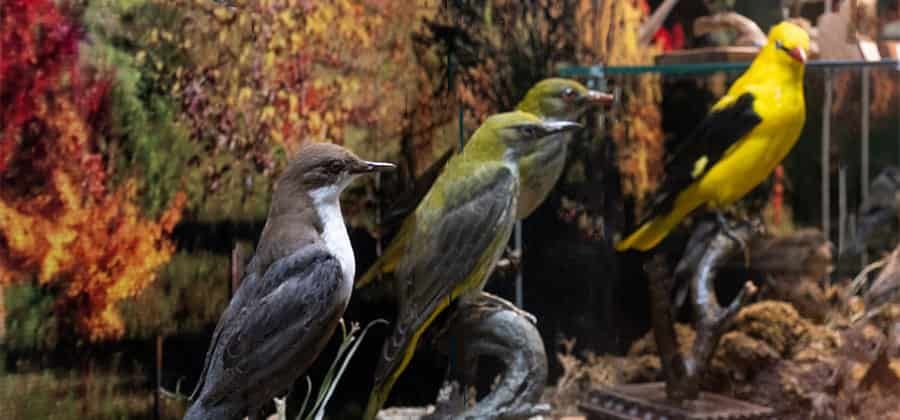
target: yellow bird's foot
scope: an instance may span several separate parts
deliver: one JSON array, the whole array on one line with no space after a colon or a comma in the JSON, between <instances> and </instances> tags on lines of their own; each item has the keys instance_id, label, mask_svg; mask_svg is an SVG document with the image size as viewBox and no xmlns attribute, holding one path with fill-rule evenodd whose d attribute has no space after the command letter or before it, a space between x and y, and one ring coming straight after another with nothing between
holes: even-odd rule
<instances>
[{"instance_id":1,"label":"yellow bird's foot","mask_svg":"<svg viewBox=\"0 0 900 420\"><path fill-rule=\"evenodd\" d=\"M715 215L720 228L725 235L739 244L744 255L745 267L750 267L750 249L745 240L735 233L733 228L722 212L716 210Z\"/></svg>"}]
</instances>

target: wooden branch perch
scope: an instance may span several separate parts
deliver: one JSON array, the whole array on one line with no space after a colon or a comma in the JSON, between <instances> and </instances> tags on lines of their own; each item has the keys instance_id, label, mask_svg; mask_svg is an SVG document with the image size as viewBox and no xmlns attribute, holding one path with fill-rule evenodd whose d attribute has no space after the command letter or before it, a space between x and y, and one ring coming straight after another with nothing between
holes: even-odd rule
<instances>
[{"instance_id":1,"label":"wooden branch perch","mask_svg":"<svg viewBox=\"0 0 900 420\"><path fill-rule=\"evenodd\" d=\"M748 281L743 288L727 307L721 307L715 294L714 280L717 272L732 256L741 250L737 241L720 230L707 246L690 283L697 334L692 351L692 357L688 358L686 367L689 375L696 378L703 375L722 335L726 332L734 316L756 290L752 283ZM735 236L747 244L753 231L750 225L741 225L732 230L731 235Z\"/></svg>"},{"instance_id":2,"label":"wooden branch perch","mask_svg":"<svg viewBox=\"0 0 900 420\"><path fill-rule=\"evenodd\" d=\"M722 335L726 332L737 312L757 290L749 281L744 285L744 289L725 307L721 306L715 294L714 280L718 270L741 250L739 242L748 243L751 236L755 231L753 225L745 224L730 229L728 233L716 228L715 224L702 223L695 229L676 271L681 274L691 271L690 289L697 333L690 355L682 356L679 352L670 297L670 278L666 272L664 258L658 255L644 267L648 275L651 304L651 315L655 337L666 382L667 398L678 402L696 399L699 395L699 385Z\"/></svg>"},{"instance_id":3,"label":"wooden branch perch","mask_svg":"<svg viewBox=\"0 0 900 420\"><path fill-rule=\"evenodd\" d=\"M866 305L866 312L871 313L875 311L880 307L886 304L898 301L900 297L900 247L897 247L891 254L884 259L886 262L884 267L873 282L871 286L864 295L864 301Z\"/></svg>"},{"instance_id":4,"label":"wooden branch perch","mask_svg":"<svg viewBox=\"0 0 900 420\"><path fill-rule=\"evenodd\" d=\"M443 388L452 394L438 400L435 412L426 417L432 420L466 418L491 419L525 419L548 414L550 406L540 403L547 377L547 359L542 339L530 317L500 298L484 293L480 298L458 307L450 319L447 332L439 337L439 346L451 356L451 378ZM480 356L493 356L505 366L490 393L472 405L464 403L470 385L474 384L477 377L477 363Z\"/></svg>"},{"instance_id":5,"label":"wooden branch perch","mask_svg":"<svg viewBox=\"0 0 900 420\"><path fill-rule=\"evenodd\" d=\"M707 16L698 17L694 22L693 31L695 36L704 35L717 30L726 29L733 29L737 31L738 36L733 45L762 47L766 43L767 39L765 32L752 20L742 15L732 12L725 12Z\"/></svg>"},{"instance_id":6,"label":"wooden branch perch","mask_svg":"<svg viewBox=\"0 0 900 420\"><path fill-rule=\"evenodd\" d=\"M654 35L663 24L673 8L677 5L678 0L664 0L653 13L648 20L641 25L639 31L639 45L649 45Z\"/></svg>"}]
</instances>

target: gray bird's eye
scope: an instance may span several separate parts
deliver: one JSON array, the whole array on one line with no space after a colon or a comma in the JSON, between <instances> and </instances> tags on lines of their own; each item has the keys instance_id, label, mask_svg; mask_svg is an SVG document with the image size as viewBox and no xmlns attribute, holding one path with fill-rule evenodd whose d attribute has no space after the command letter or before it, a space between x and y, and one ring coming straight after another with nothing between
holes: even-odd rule
<instances>
[{"instance_id":1,"label":"gray bird's eye","mask_svg":"<svg viewBox=\"0 0 900 420\"><path fill-rule=\"evenodd\" d=\"M328 162L325 167L327 171L333 173L337 173L343 170L344 166L343 162L339 160L333 160L329 162Z\"/></svg>"}]
</instances>

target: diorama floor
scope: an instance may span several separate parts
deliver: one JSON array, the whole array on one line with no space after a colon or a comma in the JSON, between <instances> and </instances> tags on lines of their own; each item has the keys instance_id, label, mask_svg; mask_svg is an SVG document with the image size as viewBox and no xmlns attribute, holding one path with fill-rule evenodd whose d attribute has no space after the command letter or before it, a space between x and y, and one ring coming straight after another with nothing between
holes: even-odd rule
<instances>
[{"instance_id":1,"label":"diorama floor","mask_svg":"<svg viewBox=\"0 0 900 420\"><path fill-rule=\"evenodd\" d=\"M774 419L900 419L900 307L891 307L869 320L860 319L852 308L830 310L824 318L805 316L789 303L777 301L761 301L744 307L736 317L734 328L723 337L704 381L706 390L775 410ZM592 391L617 385L661 381L661 368L652 333L634 343L626 356L618 357L589 354L573 355L571 342L557 356L566 371L557 384L547 390L546 399L554 405L554 417L585 415L581 405ZM682 353L690 349L695 333L691 327L679 323L677 330ZM840 293L836 288L829 293Z\"/></svg>"}]
</instances>

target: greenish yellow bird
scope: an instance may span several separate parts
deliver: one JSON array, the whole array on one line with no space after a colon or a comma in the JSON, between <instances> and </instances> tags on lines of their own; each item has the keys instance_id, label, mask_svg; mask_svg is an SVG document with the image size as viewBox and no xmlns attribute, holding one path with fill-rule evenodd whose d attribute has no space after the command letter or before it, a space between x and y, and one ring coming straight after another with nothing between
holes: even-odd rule
<instances>
[{"instance_id":1,"label":"greenish yellow bird","mask_svg":"<svg viewBox=\"0 0 900 420\"><path fill-rule=\"evenodd\" d=\"M664 180L650 203L649 210L634 232L616 244L616 249L620 251L631 249L646 251L658 245L678 223L699 206L704 205L713 210L720 210L744 196L763 181L786 156L798 139L805 122L805 105L803 87L804 71L809 43L809 36L800 26L787 22L783 22L770 29L767 42L748 69L713 107L709 114L694 131L674 152L666 163Z\"/></svg>"},{"instance_id":2,"label":"greenish yellow bird","mask_svg":"<svg viewBox=\"0 0 900 420\"><path fill-rule=\"evenodd\" d=\"M543 139L581 126L567 121L545 121L530 113L515 111L491 116L473 134L461 153L451 159L417 208L404 223L410 234L403 237L403 251L397 262L395 285L398 301L398 313L392 336L386 341L375 372L375 385L366 410L365 419L373 419L386 400L393 385L410 361L421 335L441 312L456 299L466 300L479 295L509 239L516 217L520 183L520 162L549 146Z\"/></svg>"},{"instance_id":3,"label":"greenish yellow bird","mask_svg":"<svg viewBox=\"0 0 900 420\"><path fill-rule=\"evenodd\" d=\"M516 110L528 112L546 120L557 121L576 121L589 107L612 103L613 95L589 89L577 81L561 78L549 78L541 81L531 88L517 106ZM520 162L521 190L517 216L519 220L526 218L545 200L563 172L567 154L567 147L571 140L571 133L562 133L543 139L547 144L534 154L526 157Z\"/></svg>"},{"instance_id":4,"label":"greenish yellow bird","mask_svg":"<svg viewBox=\"0 0 900 420\"><path fill-rule=\"evenodd\" d=\"M547 78L532 86L515 110L527 112L547 121L573 121L579 118L589 107L612 103L613 95L589 89L577 81L561 78ZM560 133L541 140L544 144L535 153L522 157L519 162L521 186L516 219L521 220L531 214L547 197L561 175L565 165L567 146L571 139L571 133ZM403 254L412 232L412 226L407 221L402 226L383 254L355 284L358 289L376 280L382 275L392 273Z\"/></svg>"}]
</instances>

